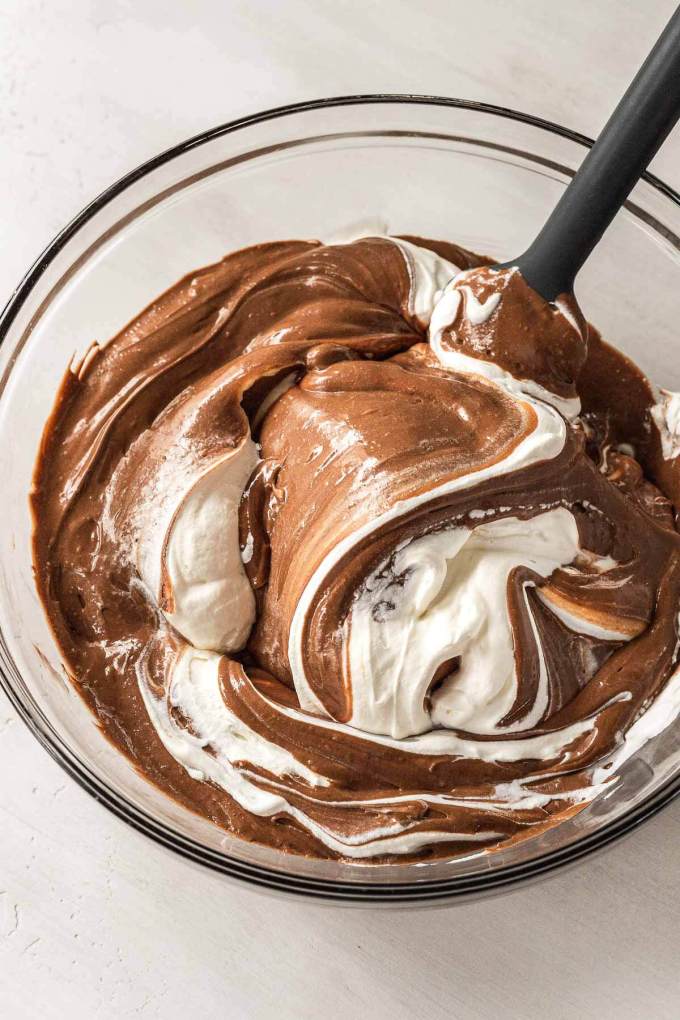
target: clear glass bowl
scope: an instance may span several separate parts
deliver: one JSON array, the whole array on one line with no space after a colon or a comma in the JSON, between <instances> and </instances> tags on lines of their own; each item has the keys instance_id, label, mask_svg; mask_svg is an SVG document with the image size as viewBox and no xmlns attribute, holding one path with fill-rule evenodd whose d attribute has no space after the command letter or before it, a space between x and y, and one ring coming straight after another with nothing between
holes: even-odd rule
<instances>
[{"instance_id":1,"label":"clear glass bowl","mask_svg":"<svg viewBox=\"0 0 680 1020\"><path fill-rule=\"evenodd\" d=\"M680 793L679 730L672 727L627 763L618 785L567 823L513 848L446 862L374 866L308 860L242 842L181 807L138 776L127 760L110 746L66 680L33 583L27 496L41 431L66 365L94 339L106 340L151 299L185 273L253 242L273 239L339 236L350 229L415 234L452 240L502 259L523 251L582 159L589 140L558 126L512 111L458 100L405 96L362 96L312 102L271 111L216 128L167 151L124 177L88 206L47 248L11 298L0 322L0 461L4 514L0 538L0 679L11 701L42 745L86 790L138 830L189 859L256 886L340 902L425 904L493 892L536 877L579 859L628 832ZM680 274L680 196L649 175L638 186L579 279L579 297L590 318L653 376L670 388L680 386L676 331Z\"/></svg>"}]
</instances>

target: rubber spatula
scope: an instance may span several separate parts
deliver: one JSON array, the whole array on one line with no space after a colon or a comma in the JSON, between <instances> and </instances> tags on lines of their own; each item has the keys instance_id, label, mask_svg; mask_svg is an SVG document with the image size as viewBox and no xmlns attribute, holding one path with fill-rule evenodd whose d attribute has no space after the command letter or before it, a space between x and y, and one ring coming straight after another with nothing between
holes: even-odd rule
<instances>
[{"instance_id":1,"label":"rubber spatula","mask_svg":"<svg viewBox=\"0 0 680 1020\"><path fill-rule=\"evenodd\" d=\"M552 302L560 295L572 293L575 277L680 116L680 7L678 7L661 35L537 237L525 253L497 268L518 268L526 282L545 300Z\"/></svg>"}]
</instances>

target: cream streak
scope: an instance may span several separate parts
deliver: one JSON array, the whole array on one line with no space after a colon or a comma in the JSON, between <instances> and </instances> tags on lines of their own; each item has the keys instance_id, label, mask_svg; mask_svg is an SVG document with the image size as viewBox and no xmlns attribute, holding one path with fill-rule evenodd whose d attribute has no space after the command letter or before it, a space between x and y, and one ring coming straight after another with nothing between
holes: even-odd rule
<instances>
[{"instance_id":1,"label":"cream streak","mask_svg":"<svg viewBox=\"0 0 680 1020\"><path fill-rule=\"evenodd\" d=\"M141 577L163 606L167 620L197 648L226 652L243 648L255 618L255 600L243 567L238 534L238 509L244 487L258 460L255 444L247 436L239 446L207 468L201 464L178 463L183 451L181 439L169 452L148 484L135 517L137 532L137 564Z\"/></svg>"},{"instance_id":2,"label":"cream streak","mask_svg":"<svg viewBox=\"0 0 680 1020\"><path fill-rule=\"evenodd\" d=\"M382 854L408 854L427 844L452 841L482 843L492 841L498 834L493 831L470 833L430 832L408 832L409 825L396 822L356 832L344 832L320 824L291 803L282 795L270 792L248 778L247 773L233 764L244 760L281 776L298 776L312 787L329 784L327 780L302 765L288 752L258 736L228 710L222 699L219 684L220 655L187 648L179 657L174 667L167 699L157 697L152 691L143 660L138 665L138 681L147 711L164 746L195 780L212 782L226 791L245 809L263 818L284 812L297 820L328 848L349 858L363 859ZM171 709L179 709L192 726L192 734L175 722Z\"/></svg>"},{"instance_id":3,"label":"cream streak","mask_svg":"<svg viewBox=\"0 0 680 1020\"><path fill-rule=\"evenodd\" d=\"M659 432L664 459L671 460L680 455L680 393L659 389L657 402L651 409L651 416Z\"/></svg>"}]
</instances>

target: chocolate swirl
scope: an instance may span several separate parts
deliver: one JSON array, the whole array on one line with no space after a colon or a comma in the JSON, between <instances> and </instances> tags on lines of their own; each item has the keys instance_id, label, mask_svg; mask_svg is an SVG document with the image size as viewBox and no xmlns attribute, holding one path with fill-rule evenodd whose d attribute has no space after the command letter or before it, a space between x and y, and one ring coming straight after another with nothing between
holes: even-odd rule
<instances>
[{"instance_id":1,"label":"chocolate swirl","mask_svg":"<svg viewBox=\"0 0 680 1020\"><path fill-rule=\"evenodd\" d=\"M66 377L43 437L32 496L37 584L70 674L107 735L164 791L245 839L308 855L379 861L490 850L533 835L578 810L616 777L616 765L674 718L680 706L677 662L680 544L673 520L680 482L666 426L672 413L633 365L597 337L566 302L546 306L511 272L496 273L480 258L453 245L410 238L367 238L343 245L287 241L250 247L183 280Z\"/></svg>"}]
</instances>

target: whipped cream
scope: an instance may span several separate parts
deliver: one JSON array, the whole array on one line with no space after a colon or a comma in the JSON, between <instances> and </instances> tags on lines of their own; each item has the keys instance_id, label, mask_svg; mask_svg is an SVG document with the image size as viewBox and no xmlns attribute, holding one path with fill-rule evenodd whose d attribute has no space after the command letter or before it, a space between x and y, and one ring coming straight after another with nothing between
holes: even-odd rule
<instances>
[{"instance_id":1,"label":"whipped cream","mask_svg":"<svg viewBox=\"0 0 680 1020\"><path fill-rule=\"evenodd\" d=\"M191 471L178 470L177 457L170 451L147 487L137 518L137 565L141 577L162 607L168 622L196 648L224 652L240 650L245 643L255 618L255 598L242 563L238 530L238 510L244 487L258 460L257 448L248 435L238 447L207 469L198 465Z\"/></svg>"},{"instance_id":2,"label":"whipped cream","mask_svg":"<svg viewBox=\"0 0 680 1020\"><path fill-rule=\"evenodd\" d=\"M670 460L680 456L680 393L659 389L657 402L650 410L652 418L659 431L662 447L662 452L665 459Z\"/></svg>"},{"instance_id":3,"label":"whipped cream","mask_svg":"<svg viewBox=\"0 0 680 1020\"><path fill-rule=\"evenodd\" d=\"M431 318L449 282L460 274L460 268L429 249L423 248L399 238L389 238L401 251L405 260L411 283L409 298L409 311L419 321L424 329L430 325Z\"/></svg>"},{"instance_id":4,"label":"whipped cream","mask_svg":"<svg viewBox=\"0 0 680 1020\"><path fill-rule=\"evenodd\" d=\"M508 577L517 567L528 566L541 577L549 577L557 567L570 563L579 553L578 531L572 513L559 507L526 520L510 517L470 528L460 527L417 538L397 552L389 566L383 564L367 578L363 592L353 605L347 623L349 677L353 695L352 725L365 731L405 738L439 725L486 734L513 729L500 725L516 700L518 684L507 598ZM528 729L537 724L547 707L547 678L543 664L540 686L533 707L515 728ZM428 706L427 690L439 665L459 656L459 667L440 683ZM573 617L569 623L576 632L593 629L589 621Z\"/></svg>"}]
</instances>

